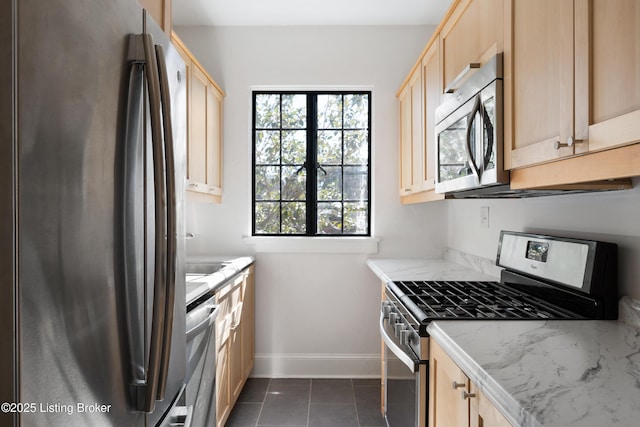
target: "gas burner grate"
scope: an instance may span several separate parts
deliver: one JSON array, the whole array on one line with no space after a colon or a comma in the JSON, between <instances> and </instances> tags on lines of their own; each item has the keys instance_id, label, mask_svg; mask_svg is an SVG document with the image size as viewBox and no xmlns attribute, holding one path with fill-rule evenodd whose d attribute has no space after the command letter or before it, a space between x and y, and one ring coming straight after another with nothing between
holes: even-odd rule
<instances>
[{"instance_id":1,"label":"gas burner grate","mask_svg":"<svg viewBox=\"0 0 640 427\"><path fill-rule=\"evenodd\" d=\"M439 319L568 319L580 317L536 298L516 291L506 287L498 282L437 281L402 281L394 283L413 304L420 313L413 313L422 318L427 317L423 322Z\"/></svg>"}]
</instances>

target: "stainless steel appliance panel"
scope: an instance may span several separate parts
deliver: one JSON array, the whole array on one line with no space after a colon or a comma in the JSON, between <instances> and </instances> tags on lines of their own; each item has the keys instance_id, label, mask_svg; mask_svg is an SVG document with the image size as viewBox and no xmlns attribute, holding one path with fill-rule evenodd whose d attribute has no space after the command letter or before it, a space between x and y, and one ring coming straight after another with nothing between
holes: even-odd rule
<instances>
[{"instance_id":1,"label":"stainless steel appliance panel","mask_svg":"<svg viewBox=\"0 0 640 427\"><path fill-rule=\"evenodd\" d=\"M156 402L156 409L149 417L149 425L155 425L163 413L169 410L172 404L171 397L177 395L184 382L186 366L185 333L186 298L185 269L186 259L185 254L186 230L184 221L186 208L184 199L185 189L186 164L186 78L184 62L177 51L173 48L168 37L148 15L145 24L145 31L152 35L155 44L162 46L166 68L171 110L171 118L173 141L174 171L165 170L166 174L173 173L175 189L174 196L176 228L175 232L176 240L176 260L174 274L176 292L173 307L173 331L171 335L170 356L165 396L163 400ZM147 147L151 146L148 133L147 136ZM149 186L151 181L149 176L146 181ZM147 194L153 191L149 189Z\"/></svg>"},{"instance_id":2,"label":"stainless steel appliance panel","mask_svg":"<svg viewBox=\"0 0 640 427\"><path fill-rule=\"evenodd\" d=\"M123 0L109 2L20 0L17 5L18 27L18 148L18 264L20 327L19 401L37 403L37 411L20 415L22 426L59 425L76 426L144 425L145 415L132 409L128 397L131 375L125 362L131 358L122 336L121 287L122 268L116 233L119 214L115 209L119 195L116 186L118 129L121 120L128 41L126 34L141 32L143 11L134 2ZM109 405L109 412L83 412L78 403Z\"/></svg>"},{"instance_id":3,"label":"stainless steel appliance panel","mask_svg":"<svg viewBox=\"0 0 640 427\"><path fill-rule=\"evenodd\" d=\"M503 122L502 57L500 53L490 60L464 83L460 88L449 94L445 94L443 104L436 109L436 157L437 163L436 192L449 193L483 187L501 185L509 182L509 172L503 169Z\"/></svg>"},{"instance_id":4,"label":"stainless steel appliance panel","mask_svg":"<svg viewBox=\"0 0 640 427\"><path fill-rule=\"evenodd\" d=\"M138 410L134 380L146 363L136 364L136 347L147 359L150 326L141 321L130 327L131 305L127 305L123 226L124 214L123 145L130 72L127 62L130 35L142 33L144 25L143 11L134 0L99 2L84 0L12 0L0 6L0 46L13 53L0 67L0 125L1 143L0 220L2 237L0 275L4 297L0 305L2 359L0 395L5 402L34 403L34 410L0 416L1 425L44 426L135 426L156 425L180 395L184 376L184 243L183 202L179 197L174 202L177 242L173 245L177 260L175 304L172 308L173 331L170 356L164 358L169 367L164 398L150 415ZM186 128L184 121L184 65L164 34L160 37L154 24L148 24L157 42L165 45L171 97L177 102L171 110L175 120L182 120L173 129L176 164L184 164ZM141 307L140 320L152 311L141 302L154 289L144 285L132 306ZM184 169L174 169L177 194L184 194ZM130 338L136 328L147 344ZM143 222L153 223L153 217L144 211ZM143 250L142 257L154 255Z\"/></svg>"},{"instance_id":5,"label":"stainless steel appliance panel","mask_svg":"<svg viewBox=\"0 0 640 427\"><path fill-rule=\"evenodd\" d=\"M383 302L380 317L379 330L384 343L383 358L383 409L385 421L388 427L427 427L428 380L427 343L428 338L419 337L414 322L403 314L404 308L387 292L388 301Z\"/></svg>"},{"instance_id":6,"label":"stainless steel appliance panel","mask_svg":"<svg viewBox=\"0 0 640 427\"><path fill-rule=\"evenodd\" d=\"M186 407L193 406L192 427L202 427L215 425L216 416L215 381L216 368L215 321L219 311L215 303L215 296L198 305L187 313L187 370Z\"/></svg>"}]
</instances>

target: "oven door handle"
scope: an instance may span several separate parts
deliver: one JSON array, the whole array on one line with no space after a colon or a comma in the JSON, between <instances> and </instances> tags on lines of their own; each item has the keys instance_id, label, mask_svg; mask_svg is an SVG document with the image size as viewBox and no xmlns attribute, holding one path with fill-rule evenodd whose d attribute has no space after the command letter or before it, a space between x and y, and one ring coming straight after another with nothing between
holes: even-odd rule
<instances>
[{"instance_id":1,"label":"oven door handle","mask_svg":"<svg viewBox=\"0 0 640 427\"><path fill-rule=\"evenodd\" d=\"M381 311L380 318L380 333L385 344L394 354L397 358L401 361L410 369L412 373L418 373L420 361L412 357L401 349L387 333L385 327L384 322L385 316Z\"/></svg>"}]
</instances>

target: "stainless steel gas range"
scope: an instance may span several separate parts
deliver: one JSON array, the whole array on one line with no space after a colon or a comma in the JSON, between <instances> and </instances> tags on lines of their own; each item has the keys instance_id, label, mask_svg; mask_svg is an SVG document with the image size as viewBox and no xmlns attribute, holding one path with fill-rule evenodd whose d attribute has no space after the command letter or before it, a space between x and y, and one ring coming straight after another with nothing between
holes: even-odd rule
<instances>
[{"instance_id":1,"label":"stainless steel gas range","mask_svg":"<svg viewBox=\"0 0 640 427\"><path fill-rule=\"evenodd\" d=\"M391 427L427 427L429 400L429 337L426 329L430 322L436 320L528 320L617 319L617 246L611 243L502 231L495 264L503 268L499 282L479 281L393 281L386 283L385 295L380 314L380 332L384 342L383 365L383 406L386 424Z\"/></svg>"}]
</instances>

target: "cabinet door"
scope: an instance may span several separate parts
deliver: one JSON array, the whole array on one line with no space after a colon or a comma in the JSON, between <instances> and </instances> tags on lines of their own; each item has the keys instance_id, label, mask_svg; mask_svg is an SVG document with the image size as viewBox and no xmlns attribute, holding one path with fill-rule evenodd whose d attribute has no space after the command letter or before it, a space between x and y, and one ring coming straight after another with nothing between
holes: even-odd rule
<instances>
[{"instance_id":1,"label":"cabinet door","mask_svg":"<svg viewBox=\"0 0 640 427\"><path fill-rule=\"evenodd\" d=\"M242 293L245 276L241 275L234 280L233 289L230 294L231 306L232 306L231 315L229 345L229 370L230 386L233 404L239 395L244 383L242 359L242 341L243 331L242 314L243 308Z\"/></svg>"},{"instance_id":2,"label":"cabinet door","mask_svg":"<svg viewBox=\"0 0 640 427\"><path fill-rule=\"evenodd\" d=\"M429 427L457 427L468 426L469 420L469 399L463 398L463 391L469 392L469 381L466 376L435 341L431 340L429 368Z\"/></svg>"},{"instance_id":3,"label":"cabinet door","mask_svg":"<svg viewBox=\"0 0 640 427\"><path fill-rule=\"evenodd\" d=\"M435 110L440 105L441 99L441 72L439 50L439 42L436 40L427 51L422 60L423 90L424 95L423 112L424 132L422 152L422 190L435 190L435 171L436 173L435 154L436 141L435 138Z\"/></svg>"},{"instance_id":4,"label":"cabinet door","mask_svg":"<svg viewBox=\"0 0 640 427\"><path fill-rule=\"evenodd\" d=\"M406 195L411 194L422 190L422 170L423 166L422 161L422 148L424 144L423 133L423 112L422 103L423 99L422 88L422 72L421 67L417 67L409 79L406 89L401 92L400 99L400 123L401 127L400 144L400 168L401 180L400 195Z\"/></svg>"},{"instance_id":5,"label":"cabinet door","mask_svg":"<svg viewBox=\"0 0 640 427\"><path fill-rule=\"evenodd\" d=\"M214 85L209 82L207 86L206 113L206 182L210 194L222 196L222 103L223 98L221 94Z\"/></svg>"},{"instance_id":6,"label":"cabinet door","mask_svg":"<svg viewBox=\"0 0 640 427\"><path fill-rule=\"evenodd\" d=\"M163 30L168 36L171 32L172 20L172 0L139 0L139 2L147 11L152 18Z\"/></svg>"},{"instance_id":7,"label":"cabinet door","mask_svg":"<svg viewBox=\"0 0 640 427\"><path fill-rule=\"evenodd\" d=\"M243 377L246 380L253 368L255 356L255 298L254 275L254 267L250 266L244 284L242 318L242 355Z\"/></svg>"},{"instance_id":8,"label":"cabinet door","mask_svg":"<svg viewBox=\"0 0 640 427\"><path fill-rule=\"evenodd\" d=\"M576 139L588 139L588 151L597 151L640 142L640 59L640 0L575 0L576 44Z\"/></svg>"},{"instance_id":9,"label":"cabinet door","mask_svg":"<svg viewBox=\"0 0 640 427\"><path fill-rule=\"evenodd\" d=\"M399 96L400 122L400 151L399 155L400 193L401 196L411 194L412 190L413 169L412 156L411 123L411 94L410 85L404 88Z\"/></svg>"},{"instance_id":10,"label":"cabinet door","mask_svg":"<svg viewBox=\"0 0 640 427\"><path fill-rule=\"evenodd\" d=\"M188 148L188 164L187 171L188 175L189 189L198 189L203 186L205 191L207 190L206 185L207 171L206 167L207 159L207 107L208 81L206 76L195 63L192 69L190 91L189 117Z\"/></svg>"},{"instance_id":11,"label":"cabinet door","mask_svg":"<svg viewBox=\"0 0 640 427\"><path fill-rule=\"evenodd\" d=\"M215 341L217 353L216 354L216 379L215 383L216 403L216 423L218 427L222 427L230 413L231 409L231 399L229 375L229 350L231 315L231 301L227 288L221 290L217 296L217 301L219 313L216 320L216 332Z\"/></svg>"},{"instance_id":12,"label":"cabinet door","mask_svg":"<svg viewBox=\"0 0 640 427\"><path fill-rule=\"evenodd\" d=\"M502 414L472 382L471 384L471 393L475 395L474 397L470 399L470 414L469 427L512 427L512 425Z\"/></svg>"},{"instance_id":13,"label":"cabinet door","mask_svg":"<svg viewBox=\"0 0 640 427\"><path fill-rule=\"evenodd\" d=\"M227 368L229 361L229 348L228 341L225 341L222 346L219 347L216 356L216 421L217 427L223 427L231 411L231 399L229 377L229 372Z\"/></svg>"},{"instance_id":14,"label":"cabinet door","mask_svg":"<svg viewBox=\"0 0 640 427\"><path fill-rule=\"evenodd\" d=\"M478 63L482 64L499 52L503 52L504 30L504 0L462 0L454 10L442 29L440 39L443 62L443 78L441 92L450 87L458 87L455 80L469 63Z\"/></svg>"},{"instance_id":15,"label":"cabinet door","mask_svg":"<svg viewBox=\"0 0 640 427\"><path fill-rule=\"evenodd\" d=\"M574 136L574 119L573 115L574 97L574 56L573 41L574 27L573 0L507 0L508 32L513 37L505 43L504 61L505 75L509 72L513 78L504 80L505 118L505 165L507 169L516 168L549 161L574 154L576 145L564 147L556 145Z\"/></svg>"}]
</instances>

